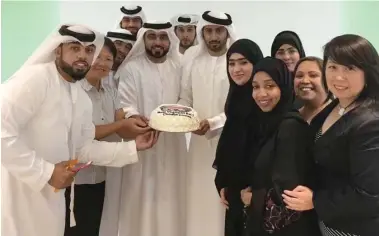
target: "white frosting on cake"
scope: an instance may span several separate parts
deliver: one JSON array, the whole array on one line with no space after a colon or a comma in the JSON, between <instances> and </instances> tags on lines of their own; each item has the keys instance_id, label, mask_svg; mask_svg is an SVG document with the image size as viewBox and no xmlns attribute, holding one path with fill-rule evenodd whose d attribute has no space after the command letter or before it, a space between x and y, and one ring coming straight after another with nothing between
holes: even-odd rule
<instances>
[{"instance_id":1,"label":"white frosting on cake","mask_svg":"<svg viewBox=\"0 0 379 236\"><path fill-rule=\"evenodd\" d=\"M154 129L159 131L168 132L191 132L196 130L199 128L200 122L197 112L190 107L185 106L177 104L163 104L153 110L150 117L149 126Z\"/></svg>"}]
</instances>

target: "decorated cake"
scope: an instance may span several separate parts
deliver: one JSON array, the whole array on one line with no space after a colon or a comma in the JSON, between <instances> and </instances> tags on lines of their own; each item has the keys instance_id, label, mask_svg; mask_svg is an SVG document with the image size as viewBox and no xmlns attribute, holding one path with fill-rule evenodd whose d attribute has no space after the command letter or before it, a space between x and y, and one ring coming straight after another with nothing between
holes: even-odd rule
<instances>
[{"instance_id":1,"label":"decorated cake","mask_svg":"<svg viewBox=\"0 0 379 236\"><path fill-rule=\"evenodd\" d=\"M152 112L150 117L149 126L154 129L165 132L191 132L196 130L199 128L200 122L196 111L195 111L190 107L185 106L177 104L163 104L158 107Z\"/></svg>"}]
</instances>

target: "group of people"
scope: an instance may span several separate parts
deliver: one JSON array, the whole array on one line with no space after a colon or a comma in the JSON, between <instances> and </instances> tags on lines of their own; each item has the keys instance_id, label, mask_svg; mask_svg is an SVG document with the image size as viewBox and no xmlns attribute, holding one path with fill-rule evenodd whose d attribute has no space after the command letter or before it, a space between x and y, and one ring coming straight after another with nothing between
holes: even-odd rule
<instances>
[{"instance_id":1,"label":"group of people","mask_svg":"<svg viewBox=\"0 0 379 236\"><path fill-rule=\"evenodd\" d=\"M307 56L298 35L291 31L280 32L273 40L270 56L265 58L258 44L248 39L238 39L234 30L232 15L208 10L200 16L191 14L178 15L166 22L148 21L142 6L123 6L115 28L104 34L82 25L62 25L48 37L17 72L2 85L1 95L2 185L2 234L12 236L222 236L320 236L373 236L379 232L379 132L379 56L372 44L361 36L349 34L337 36L325 45L323 59ZM199 129L191 133L189 147L184 133L159 132L148 126L150 113L161 104L179 104L192 107L201 119ZM81 170L75 162L93 164Z\"/></svg>"}]
</instances>

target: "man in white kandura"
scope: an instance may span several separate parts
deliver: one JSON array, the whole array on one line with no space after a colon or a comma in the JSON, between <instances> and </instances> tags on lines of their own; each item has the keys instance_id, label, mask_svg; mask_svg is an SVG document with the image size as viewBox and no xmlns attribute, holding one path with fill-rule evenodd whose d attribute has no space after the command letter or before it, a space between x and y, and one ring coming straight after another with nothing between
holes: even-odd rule
<instances>
[{"instance_id":1,"label":"man in white kandura","mask_svg":"<svg viewBox=\"0 0 379 236\"><path fill-rule=\"evenodd\" d=\"M127 5L129 6L124 6L120 7L121 15L118 19L116 25L116 29L122 28L127 30L131 32L132 34L137 35L138 32L146 21L146 16L142 7L133 5Z\"/></svg>"},{"instance_id":2,"label":"man in white kandura","mask_svg":"<svg viewBox=\"0 0 379 236\"><path fill-rule=\"evenodd\" d=\"M185 137L183 133L161 133L155 147L140 154L140 162L135 165L123 168L123 176L119 226L119 235L126 236L175 236L184 235L183 205L184 201L185 177L185 160L186 148ZM172 26L169 22L165 23L150 22L145 24L138 34L137 41L129 55L124 62L125 66L121 65L121 74L119 86L120 99L122 106L130 108L127 116L134 117L149 117L152 111L161 104L174 104L178 102L180 89L180 71L178 55L178 40L173 31Z\"/></svg>"},{"instance_id":3,"label":"man in white kandura","mask_svg":"<svg viewBox=\"0 0 379 236\"><path fill-rule=\"evenodd\" d=\"M114 29L114 30L107 32L106 36L112 40L117 50L117 54L115 60L114 58L114 63L112 69L109 74L108 78L103 79L102 82L104 86L109 86L113 89L118 89L119 77L115 76L120 66L127 56L132 48L136 40L136 35L133 35L130 31L123 29Z\"/></svg>"},{"instance_id":4,"label":"man in white kandura","mask_svg":"<svg viewBox=\"0 0 379 236\"><path fill-rule=\"evenodd\" d=\"M200 129L192 133L186 165L187 169L186 196L187 196L186 209L187 225L186 223L187 232L186 236L212 235L223 235L224 229L224 215L225 209L220 202L218 194L214 187L214 180L216 172L212 167L218 140L226 119L224 112L224 107L229 88L229 83L226 68L227 70L226 53L228 48L236 39L233 28L231 16L225 13L210 12L206 11L202 16L197 27L197 32L199 44L188 49L183 57L191 56L191 60L186 61L183 66L182 82L182 86L179 103L194 108L202 120L200 125Z\"/></svg>"},{"instance_id":5,"label":"man in white kandura","mask_svg":"<svg viewBox=\"0 0 379 236\"><path fill-rule=\"evenodd\" d=\"M171 19L172 24L174 28L175 35L178 37L179 41L179 46L178 48L181 61L181 64L184 63L183 56L185 52L189 48L197 44L196 36L196 26L199 20L199 16L198 15L188 14L180 14L182 15L177 15ZM191 133L186 133L187 145L187 150L190 141ZM189 55L186 60L190 60L192 59Z\"/></svg>"},{"instance_id":6,"label":"man in white kandura","mask_svg":"<svg viewBox=\"0 0 379 236\"><path fill-rule=\"evenodd\" d=\"M183 55L188 48L197 44L196 36L196 28L198 21L199 16L195 15L185 14L187 15L179 15L172 18L172 25L173 23L175 33L179 40L179 49L180 55Z\"/></svg>"},{"instance_id":7,"label":"man in white kandura","mask_svg":"<svg viewBox=\"0 0 379 236\"><path fill-rule=\"evenodd\" d=\"M1 132L2 156L1 160L2 182L2 235L17 236L64 236L65 220L65 204L64 189L74 183L75 172L69 168L69 159L76 159L84 163L90 161L97 165L121 167L138 161L137 151L152 147L155 140L153 133L143 136L139 136L135 141L112 143L95 141L95 128L92 122L92 105L88 96L77 81L83 79L94 59L99 54L104 42L104 36L95 33L84 26L72 25L63 25L38 48L24 65L5 83L1 87ZM70 214L71 226L75 226L75 218ZM74 206L70 205L71 214ZM71 201L75 192L72 191Z\"/></svg>"}]
</instances>

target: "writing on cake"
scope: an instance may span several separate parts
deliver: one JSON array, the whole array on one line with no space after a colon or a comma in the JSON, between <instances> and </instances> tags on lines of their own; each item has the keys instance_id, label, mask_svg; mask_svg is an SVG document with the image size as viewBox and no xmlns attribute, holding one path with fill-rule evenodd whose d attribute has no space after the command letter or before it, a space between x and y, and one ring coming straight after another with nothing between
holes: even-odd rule
<instances>
[{"instance_id":1,"label":"writing on cake","mask_svg":"<svg viewBox=\"0 0 379 236\"><path fill-rule=\"evenodd\" d=\"M193 116L193 114L191 112L191 108L187 107L185 107L172 105L170 106L161 106L160 109L161 111L157 112L165 116L167 115L172 116L182 116L190 118L194 117Z\"/></svg>"}]
</instances>

